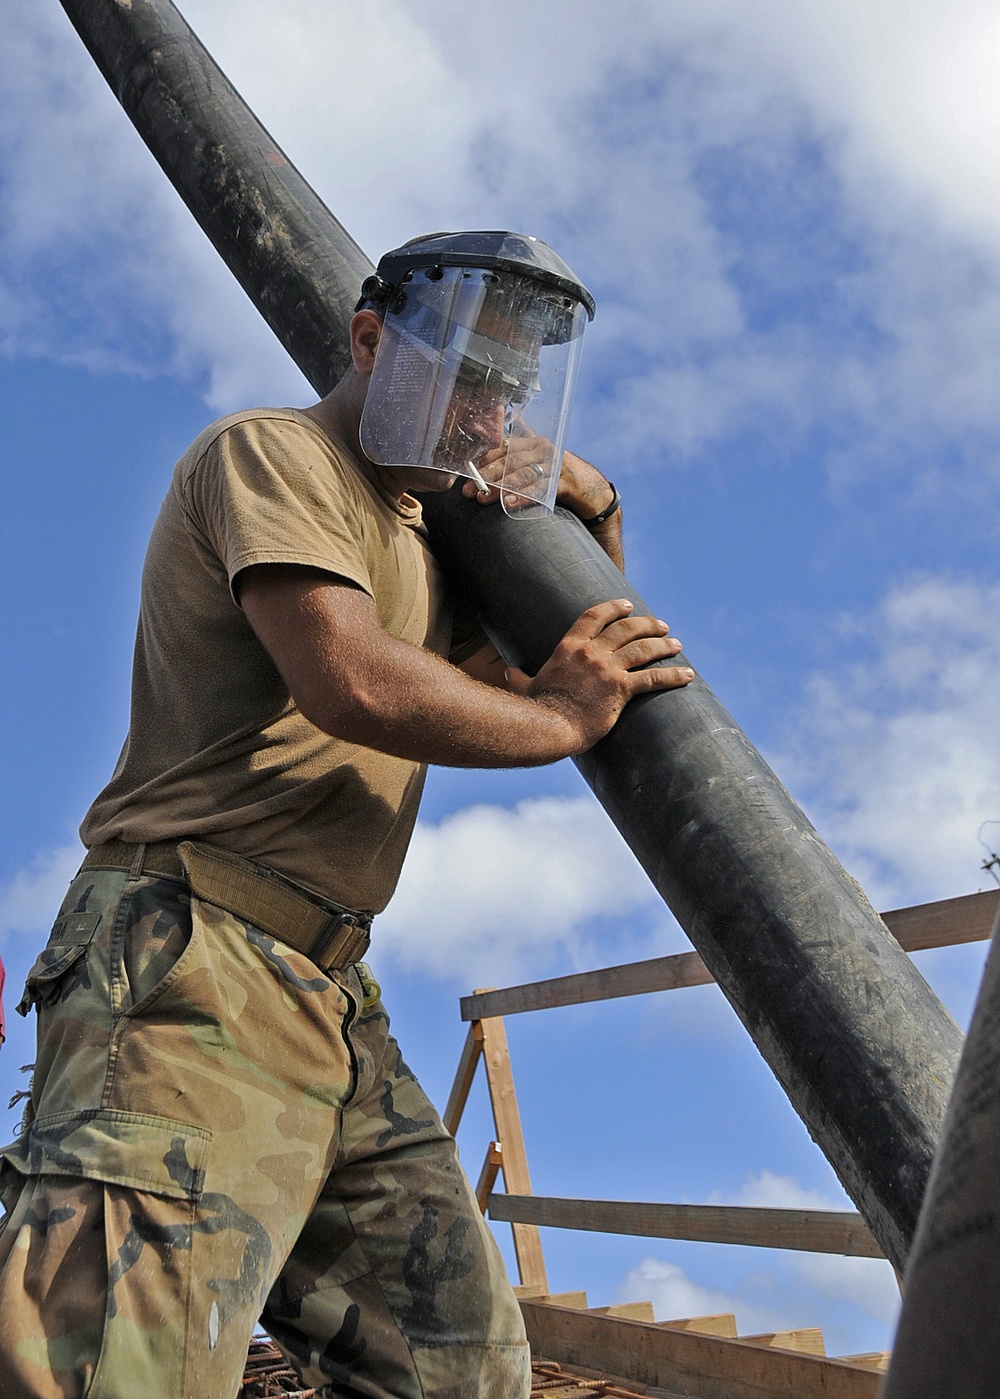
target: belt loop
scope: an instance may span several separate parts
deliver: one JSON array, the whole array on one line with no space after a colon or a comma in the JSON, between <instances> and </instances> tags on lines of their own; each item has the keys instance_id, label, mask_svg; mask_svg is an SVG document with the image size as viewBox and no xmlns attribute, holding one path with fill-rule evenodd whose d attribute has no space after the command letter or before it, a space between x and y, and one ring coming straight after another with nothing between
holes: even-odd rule
<instances>
[{"instance_id":1,"label":"belt loop","mask_svg":"<svg viewBox=\"0 0 1000 1399\"><path fill-rule=\"evenodd\" d=\"M146 843L142 842L136 846L135 852L129 872L129 880L136 880L141 877L146 854Z\"/></svg>"}]
</instances>

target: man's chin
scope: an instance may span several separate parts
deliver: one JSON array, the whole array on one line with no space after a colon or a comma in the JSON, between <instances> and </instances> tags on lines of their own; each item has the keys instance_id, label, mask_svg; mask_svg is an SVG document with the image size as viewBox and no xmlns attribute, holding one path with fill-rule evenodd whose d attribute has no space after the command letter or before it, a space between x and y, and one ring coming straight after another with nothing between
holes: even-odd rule
<instances>
[{"instance_id":1,"label":"man's chin","mask_svg":"<svg viewBox=\"0 0 1000 1399\"><path fill-rule=\"evenodd\" d=\"M458 473L430 467L418 467L407 470L406 483L407 490L416 494L431 492L439 493L450 489L457 479Z\"/></svg>"}]
</instances>

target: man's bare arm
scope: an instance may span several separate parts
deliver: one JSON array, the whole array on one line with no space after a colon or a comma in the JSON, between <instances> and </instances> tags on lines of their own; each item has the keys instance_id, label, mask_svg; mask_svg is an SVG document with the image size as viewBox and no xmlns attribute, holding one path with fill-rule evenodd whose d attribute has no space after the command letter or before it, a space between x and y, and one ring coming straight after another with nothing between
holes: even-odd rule
<instances>
[{"instance_id":1,"label":"man's bare arm","mask_svg":"<svg viewBox=\"0 0 1000 1399\"><path fill-rule=\"evenodd\" d=\"M337 737L398 756L445 765L494 767L539 765L586 750L609 730L632 695L683 686L693 677L686 668L635 669L672 656L681 648L658 619L630 616L631 605L621 600L599 604L581 615L534 679L512 669L506 673L510 691L483 684L427 651L389 636L380 625L372 600L361 590L323 574L294 566L262 565L247 569L239 578L239 600L254 630L276 664L300 710L315 726Z\"/></svg>"}]
</instances>

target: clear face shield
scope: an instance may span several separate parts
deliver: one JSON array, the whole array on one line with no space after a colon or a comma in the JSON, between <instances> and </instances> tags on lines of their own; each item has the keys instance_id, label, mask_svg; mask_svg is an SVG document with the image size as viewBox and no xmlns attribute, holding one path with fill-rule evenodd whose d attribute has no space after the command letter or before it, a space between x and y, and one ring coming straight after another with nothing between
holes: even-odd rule
<instances>
[{"instance_id":1,"label":"clear face shield","mask_svg":"<svg viewBox=\"0 0 1000 1399\"><path fill-rule=\"evenodd\" d=\"M385 466L427 467L497 488L506 513L516 516L533 507L554 508L565 427L587 314L581 301L530 276L460 266L417 269L398 292L387 310L360 426L361 447L372 461Z\"/></svg>"}]
</instances>

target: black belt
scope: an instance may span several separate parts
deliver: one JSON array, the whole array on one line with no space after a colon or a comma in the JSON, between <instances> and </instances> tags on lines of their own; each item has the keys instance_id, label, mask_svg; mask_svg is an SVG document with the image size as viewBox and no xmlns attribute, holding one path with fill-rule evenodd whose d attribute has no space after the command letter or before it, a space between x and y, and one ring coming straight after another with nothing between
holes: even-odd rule
<instances>
[{"instance_id":1,"label":"black belt","mask_svg":"<svg viewBox=\"0 0 1000 1399\"><path fill-rule=\"evenodd\" d=\"M305 955L325 972L340 970L362 958L369 945L372 914L348 909L309 893L269 868L204 843L191 841L136 844L114 840L89 848L82 867L128 870L134 879L147 874L186 881L195 895L249 923Z\"/></svg>"}]
</instances>

